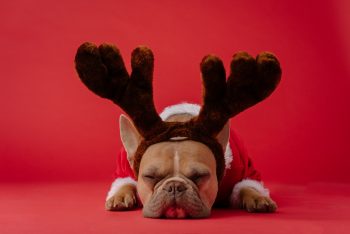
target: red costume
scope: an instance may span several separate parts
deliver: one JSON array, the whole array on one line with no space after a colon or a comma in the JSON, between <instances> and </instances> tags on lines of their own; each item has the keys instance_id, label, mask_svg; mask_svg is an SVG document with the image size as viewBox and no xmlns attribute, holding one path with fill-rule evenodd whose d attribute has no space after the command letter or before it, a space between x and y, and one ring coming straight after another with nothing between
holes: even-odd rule
<instances>
[{"instance_id":1,"label":"red costume","mask_svg":"<svg viewBox=\"0 0 350 234\"><path fill-rule=\"evenodd\" d=\"M238 200L238 195L241 188L246 186L253 187L265 196L269 196L269 191L262 185L260 174L254 167L252 162L242 141L232 129L230 129L230 136L228 145L225 154L225 174L220 184L216 201L216 205L227 205L227 203L236 204ZM127 159L127 153L123 147L118 154L116 164L117 162L116 170L114 174L115 179L114 192L119 190L115 187L119 187L123 184L130 183L136 184L136 179ZM165 119L171 114L186 112L195 115L197 111L197 107L194 105L190 111L182 111L173 110L165 116L160 115ZM176 106L192 105L194 104L180 104ZM111 190L113 189L113 184Z\"/></svg>"}]
</instances>

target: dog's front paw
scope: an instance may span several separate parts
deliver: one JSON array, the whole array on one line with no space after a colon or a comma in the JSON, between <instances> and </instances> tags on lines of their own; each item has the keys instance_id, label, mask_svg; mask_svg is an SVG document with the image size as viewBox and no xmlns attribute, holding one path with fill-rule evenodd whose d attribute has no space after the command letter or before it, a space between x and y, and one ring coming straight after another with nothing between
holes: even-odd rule
<instances>
[{"instance_id":1,"label":"dog's front paw","mask_svg":"<svg viewBox=\"0 0 350 234\"><path fill-rule=\"evenodd\" d=\"M243 188L240 193L240 206L244 209L245 209L249 212L275 212L277 208L277 204L269 197L261 195L259 192L252 188Z\"/></svg>"},{"instance_id":2,"label":"dog's front paw","mask_svg":"<svg viewBox=\"0 0 350 234\"><path fill-rule=\"evenodd\" d=\"M119 211L135 209L133 208L137 207L136 190L136 189L134 185L127 184L120 188L120 190L106 201L105 206L106 210L113 211Z\"/></svg>"}]
</instances>

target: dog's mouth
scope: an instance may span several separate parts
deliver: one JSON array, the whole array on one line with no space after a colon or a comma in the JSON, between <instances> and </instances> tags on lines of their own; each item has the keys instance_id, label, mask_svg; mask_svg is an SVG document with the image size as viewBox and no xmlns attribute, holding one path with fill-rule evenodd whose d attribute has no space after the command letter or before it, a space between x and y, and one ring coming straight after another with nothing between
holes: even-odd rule
<instances>
[{"instance_id":1,"label":"dog's mouth","mask_svg":"<svg viewBox=\"0 0 350 234\"><path fill-rule=\"evenodd\" d=\"M194 218L204 218L210 216L210 208L206 207L199 199L192 199L180 202L175 199L163 199L165 200L160 200L156 203L151 203L146 204L143 208L144 217L157 218L179 219Z\"/></svg>"},{"instance_id":2,"label":"dog's mouth","mask_svg":"<svg viewBox=\"0 0 350 234\"><path fill-rule=\"evenodd\" d=\"M150 199L144 204L143 209L143 213L145 217L154 218L169 218L173 219L196 218L202 218L210 216L210 207L203 203L199 194L198 188L194 185L184 183L181 190L175 186L177 181L169 181L168 183L164 183L156 188Z\"/></svg>"},{"instance_id":3,"label":"dog's mouth","mask_svg":"<svg viewBox=\"0 0 350 234\"><path fill-rule=\"evenodd\" d=\"M188 215L185 209L182 208L175 205L174 205L165 209L163 217L164 216L165 218L178 219L183 219L188 217Z\"/></svg>"}]
</instances>

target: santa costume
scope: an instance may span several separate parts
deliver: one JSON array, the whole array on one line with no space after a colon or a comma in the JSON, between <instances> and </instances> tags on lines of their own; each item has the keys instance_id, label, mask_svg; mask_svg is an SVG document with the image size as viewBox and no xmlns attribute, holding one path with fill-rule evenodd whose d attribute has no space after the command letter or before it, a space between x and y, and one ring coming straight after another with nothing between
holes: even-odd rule
<instances>
[{"instance_id":1,"label":"santa costume","mask_svg":"<svg viewBox=\"0 0 350 234\"><path fill-rule=\"evenodd\" d=\"M269 197L269 192L262 183L260 174L254 167L251 159L248 155L247 151L242 141L231 127L229 141L226 148L224 156L225 158L225 168L224 175L219 185L217 197L215 203L216 206L226 206L229 204L232 206L237 206L239 201L239 194L241 189L245 187L249 187L253 188L263 195ZM108 193L106 200L112 197L123 185L130 184L136 185L136 178L127 158L127 153L123 147L117 156L116 165L116 170L114 173L114 180ZM160 115L163 121L176 114L188 114L195 116L199 114L201 106L187 103L183 103L167 107Z\"/></svg>"}]
</instances>

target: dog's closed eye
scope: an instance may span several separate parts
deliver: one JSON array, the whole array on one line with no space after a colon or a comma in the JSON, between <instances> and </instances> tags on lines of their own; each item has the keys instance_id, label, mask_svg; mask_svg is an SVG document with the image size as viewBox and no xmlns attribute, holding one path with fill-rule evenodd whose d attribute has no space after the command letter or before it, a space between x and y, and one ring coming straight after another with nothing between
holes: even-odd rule
<instances>
[{"instance_id":1,"label":"dog's closed eye","mask_svg":"<svg viewBox=\"0 0 350 234\"><path fill-rule=\"evenodd\" d=\"M147 175L143 175L143 178L146 180L151 180L152 181L157 180L160 178L158 176L154 175L149 175L145 174Z\"/></svg>"},{"instance_id":2,"label":"dog's closed eye","mask_svg":"<svg viewBox=\"0 0 350 234\"><path fill-rule=\"evenodd\" d=\"M152 173L153 174L143 174L142 177L145 182L153 186L163 179L164 179L164 176Z\"/></svg>"},{"instance_id":3,"label":"dog's closed eye","mask_svg":"<svg viewBox=\"0 0 350 234\"><path fill-rule=\"evenodd\" d=\"M210 173L206 171L201 172L197 171L193 172L190 176L187 177L196 184L198 185L202 182L203 182L209 178L210 177Z\"/></svg>"}]
</instances>

